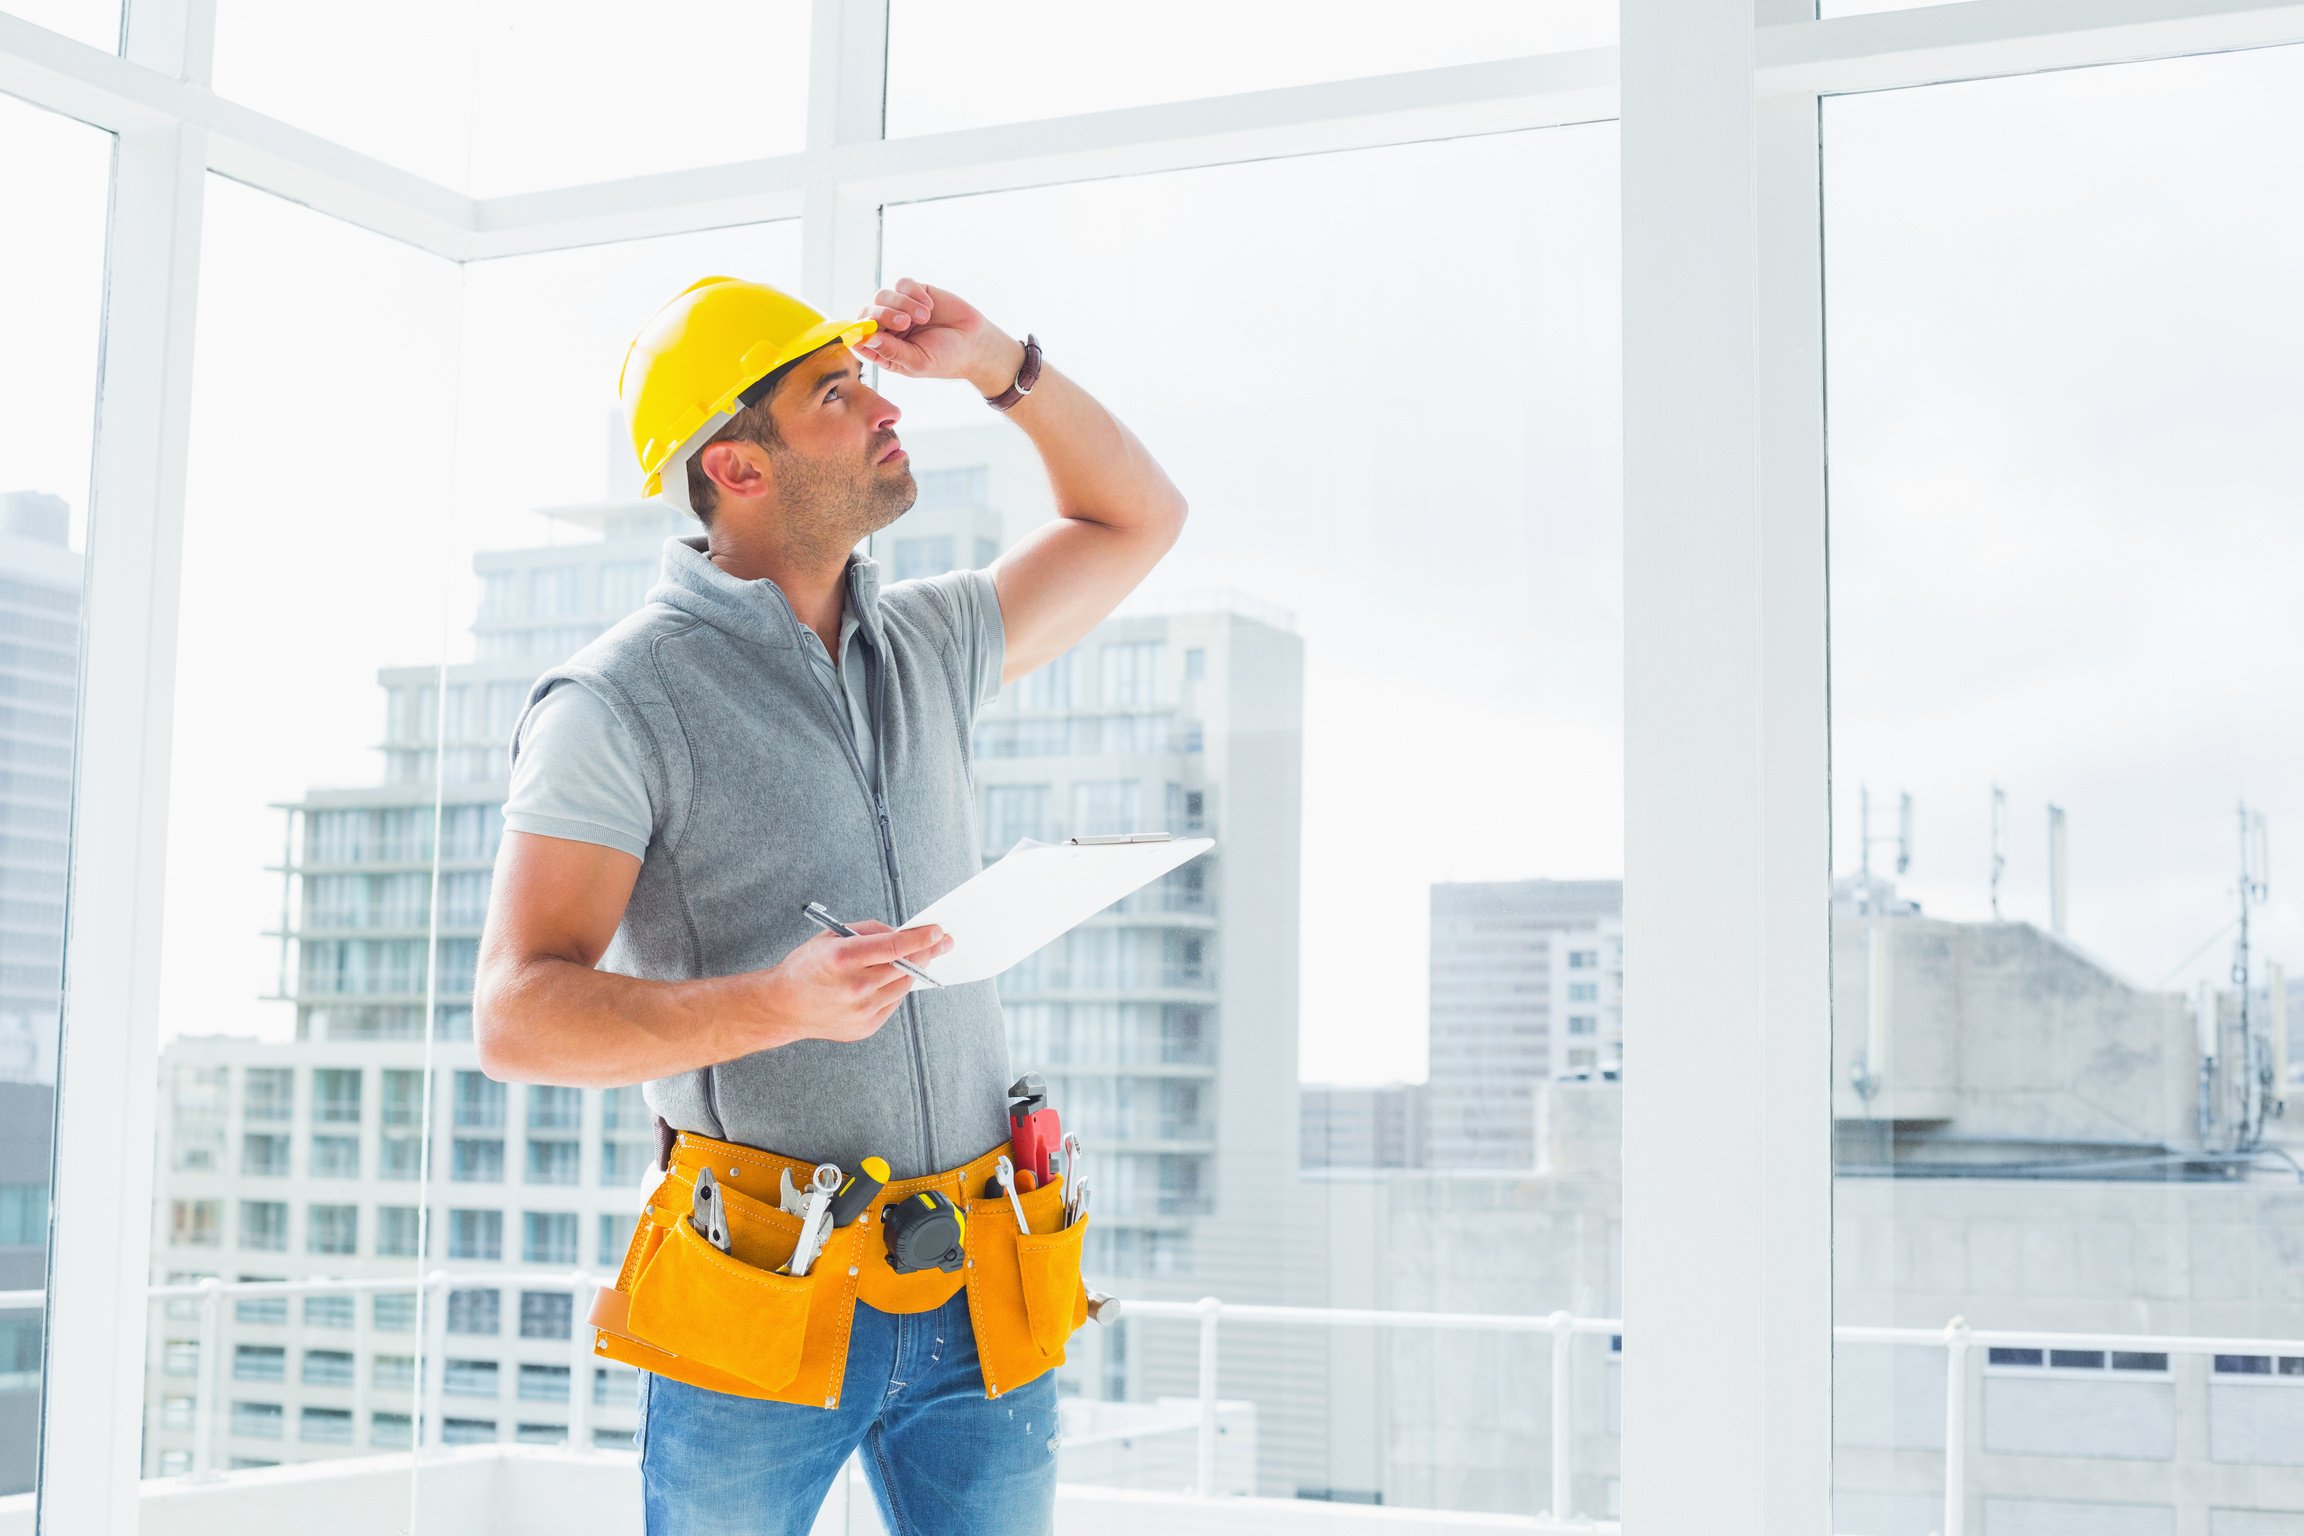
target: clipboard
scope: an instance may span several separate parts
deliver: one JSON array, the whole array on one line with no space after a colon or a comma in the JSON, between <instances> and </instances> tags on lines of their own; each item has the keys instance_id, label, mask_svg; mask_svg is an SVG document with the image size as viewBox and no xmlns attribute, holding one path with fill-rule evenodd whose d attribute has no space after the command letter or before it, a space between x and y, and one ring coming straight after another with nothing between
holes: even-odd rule
<instances>
[{"instance_id":1,"label":"clipboard","mask_svg":"<svg viewBox=\"0 0 2304 1536\"><path fill-rule=\"evenodd\" d=\"M905 921L902 927L938 923L953 942L950 950L921 966L938 985L958 985L993 978L1106 907L1215 846L1213 837L1176 838L1164 832L1075 837L1056 844L1023 837L999 860Z\"/></svg>"}]
</instances>

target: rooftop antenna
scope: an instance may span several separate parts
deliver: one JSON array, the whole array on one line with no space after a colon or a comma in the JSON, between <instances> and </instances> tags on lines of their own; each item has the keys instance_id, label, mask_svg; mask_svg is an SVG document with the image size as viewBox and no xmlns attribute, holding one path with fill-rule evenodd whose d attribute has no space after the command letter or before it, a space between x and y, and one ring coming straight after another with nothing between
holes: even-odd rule
<instances>
[{"instance_id":1,"label":"rooftop antenna","mask_svg":"<svg viewBox=\"0 0 2304 1536\"><path fill-rule=\"evenodd\" d=\"M1901 875L1908 871L1913 845L1914 809L1912 795L1900 791L1896 830L1892 833L1874 833L1869 787L1860 785L1860 862L1868 902L1871 879L1871 850L1874 843L1894 841L1897 845L1896 874Z\"/></svg>"},{"instance_id":2,"label":"rooftop antenna","mask_svg":"<svg viewBox=\"0 0 2304 1536\"><path fill-rule=\"evenodd\" d=\"M1990 813L1991 832L1990 893L1990 908L1993 921L2001 920L2000 887L2006 861L2003 851L2003 838L2007 798L2004 790L1996 783L1991 786Z\"/></svg>"},{"instance_id":3,"label":"rooftop antenna","mask_svg":"<svg viewBox=\"0 0 2304 1536\"><path fill-rule=\"evenodd\" d=\"M2240 1114L2235 1130L2239 1149L2249 1150L2261 1145L2266 1121L2274 1114L2280 1086L2274 1083L2275 1063L2265 1019L2259 1017L2252 1004L2251 907L2264 903L2268 894L2268 833L2265 815L2242 802L2238 808L2240 866L2236 889L2239 905L2237 934L2230 978L2239 994L2237 1069L2240 1075Z\"/></svg>"}]
</instances>

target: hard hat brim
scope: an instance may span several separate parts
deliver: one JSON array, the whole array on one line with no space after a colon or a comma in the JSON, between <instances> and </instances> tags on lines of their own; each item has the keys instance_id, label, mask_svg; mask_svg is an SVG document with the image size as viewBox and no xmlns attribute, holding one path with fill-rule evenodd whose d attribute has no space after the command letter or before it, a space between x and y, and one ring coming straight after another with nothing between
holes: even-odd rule
<instances>
[{"instance_id":1,"label":"hard hat brim","mask_svg":"<svg viewBox=\"0 0 2304 1536\"><path fill-rule=\"evenodd\" d=\"M878 329L877 321L866 318L843 320L828 319L775 347L765 343L744 356L737 371L738 382L697 417L699 429L713 418L742 409L741 396L771 372L837 341L851 347ZM642 494L652 496L662 494L664 472L685 461L682 439L663 464L645 474Z\"/></svg>"}]
</instances>

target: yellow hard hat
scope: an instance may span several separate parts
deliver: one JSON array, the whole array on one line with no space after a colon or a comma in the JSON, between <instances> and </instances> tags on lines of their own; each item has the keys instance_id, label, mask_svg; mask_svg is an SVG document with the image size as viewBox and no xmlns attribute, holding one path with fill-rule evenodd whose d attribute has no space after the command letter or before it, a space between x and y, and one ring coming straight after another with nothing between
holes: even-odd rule
<instances>
[{"instance_id":1,"label":"yellow hard hat","mask_svg":"<svg viewBox=\"0 0 2304 1536\"><path fill-rule=\"evenodd\" d=\"M665 484L665 471L697 448L750 400L746 392L776 369L836 341L852 346L878 328L872 319L832 321L801 301L769 285L722 276L699 279L659 309L642 327L629 346L619 377L619 391L648 495L667 494L687 505L684 471L676 489Z\"/></svg>"}]
</instances>

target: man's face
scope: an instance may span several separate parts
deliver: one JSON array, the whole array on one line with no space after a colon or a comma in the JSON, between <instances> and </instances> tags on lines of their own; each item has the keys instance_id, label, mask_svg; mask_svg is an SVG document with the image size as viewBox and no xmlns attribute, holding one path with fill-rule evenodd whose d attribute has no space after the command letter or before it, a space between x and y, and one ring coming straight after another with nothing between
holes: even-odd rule
<instances>
[{"instance_id":1,"label":"man's face","mask_svg":"<svg viewBox=\"0 0 2304 1536\"><path fill-rule=\"evenodd\" d=\"M899 409L865 384L859 359L837 341L808 356L779 383L769 406L783 443L767 452L766 461L773 484L774 515L782 517L791 539L827 553L851 549L866 536L892 523L914 504L919 488L895 432Z\"/></svg>"}]
</instances>

